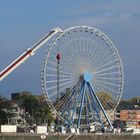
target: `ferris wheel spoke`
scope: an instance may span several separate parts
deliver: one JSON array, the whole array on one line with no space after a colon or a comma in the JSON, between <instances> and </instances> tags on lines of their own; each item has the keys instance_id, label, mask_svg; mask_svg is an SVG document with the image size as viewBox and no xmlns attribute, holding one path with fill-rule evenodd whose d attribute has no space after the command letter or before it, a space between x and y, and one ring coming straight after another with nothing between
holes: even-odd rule
<instances>
[{"instance_id":1,"label":"ferris wheel spoke","mask_svg":"<svg viewBox=\"0 0 140 140\"><path fill-rule=\"evenodd\" d=\"M99 107L101 110L99 103L99 101L95 100L97 99L95 95L93 95L97 93L93 93L93 92L91 88L89 83L87 83L88 89L89 87L89 91L93 104L94 104L94 108L99 121L101 125L103 125L102 122L102 121L99 114L100 112L99 111ZM101 104L102 103L100 103L100 104Z\"/></svg>"},{"instance_id":2,"label":"ferris wheel spoke","mask_svg":"<svg viewBox=\"0 0 140 140\"><path fill-rule=\"evenodd\" d=\"M87 99L87 100L90 110L90 111L92 115L93 120L96 122L95 114L95 110L93 105L92 104L90 100L89 95L88 96L86 92L85 98Z\"/></svg>"},{"instance_id":3,"label":"ferris wheel spoke","mask_svg":"<svg viewBox=\"0 0 140 140\"><path fill-rule=\"evenodd\" d=\"M102 76L112 76L113 74L113 76L121 74L117 71L115 71L113 72L101 73L97 73L94 75L95 77Z\"/></svg>"},{"instance_id":4,"label":"ferris wheel spoke","mask_svg":"<svg viewBox=\"0 0 140 140\"><path fill-rule=\"evenodd\" d=\"M62 98L61 96L62 99L59 100L59 104L56 106L55 107L55 108L61 112L61 109L62 108L64 108L64 106L66 103L69 97L74 97L72 96L74 96L73 92L75 91L68 93L69 94L64 94L66 95ZM69 100L71 101L72 99L72 98ZM60 109L58 109L58 108L59 108ZM60 107L61 107L61 108L60 108Z\"/></svg>"},{"instance_id":5,"label":"ferris wheel spoke","mask_svg":"<svg viewBox=\"0 0 140 140\"><path fill-rule=\"evenodd\" d=\"M95 74L100 73L106 71L112 70L119 67L118 65L113 65L115 66L111 66L107 68L105 68L99 71L95 72Z\"/></svg>"},{"instance_id":6,"label":"ferris wheel spoke","mask_svg":"<svg viewBox=\"0 0 140 140\"><path fill-rule=\"evenodd\" d=\"M81 122L81 118L83 107L84 99L85 93L86 83L84 83L83 88L83 90L81 94L82 94L81 100L79 113L78 116L78 129L79 127Z\"/></svg>"},{"instance_id":7,"label":"ferris wheel spoke","mask_svg":"<svg viewBox=\"0 0 140 140\"><path fill-rule=\"evenodd\" d=\"M105 63L107 63L114 60L115 59L110 59L113 57L110 55L108 55L107 58L104 58L101 63L100 63L97 65L95 65L93 70L91 71L97 70L95 71L100 71L98 70L102 68L99 67L103 67L102 66L107 64Z\"/></svg>"},{"instance_id":8,"label":"ferris wheel spoke","mask_svg":"<svg viewBox=\"0 0 140 140\"><path fill-rule=\"evenodd\" d=\"M62 70L61 68L59 72L61 73L59 74L69 75L71 74L67 72ZM47 70L50 71L52 71L56 73L57 73L57 69L55 68L49 68L48 66Z\"/></svg>"},{"instance_id":9,"label":"ferris wheel spoke","mask_svg":"<svg viewBox=\"0 0 140 140\"><path fill-rule=\"evenodd\" d=\"M81 54L78 60L78 63L81 62L81 65L85 65L85 64L89 66L87 67L91 67L90 62L89 64L87 56L88 54L89 56L88 51L86 47L88 46L85 46L89 43L81 45L82 47L80 53ZM89 41L88 40L88 42L89 42Z\"/></svg>"},{"instance_id":10,"label":"ferris wheel spoke","mask_svg":"<svg viewBox=\"0 0 140 140\"><path fill-rule=\"evenodd\" d=\"M96 79L98 82L106 85L114 87L118 87L119 88L121 86L115 83L108 82L106 81L107 82L97 79Z\"/></svg>"},{"instance_id":11,"label":"ferris wheel spoke","mask_svg":"<svg viewBox=\"0 0 140 140\"><path fill-rule=\"evenodd\" d=\"M57 92L52 92L51 96L49 97L52 98L55 102L57 99ZM62 91L67 89L66 85L65 87L61 88L61 92ZM72 84L71 85L72 87Z\"/></svg>"},{"instance_id":12,"label":"ferris wheel spoke","mask_svg":"<svg viewBox=\"0 0 140 140\"><path fill-rule=\"evenodd\" d=\"M67 62L63 64L65 65L69 68L68 71L73 71L74 72L79 71L79 70L75 62L74 61L73 59L72 61L72 57L70 57L68 58L69 62L70 63ZM74 57L74 59L75 59L75 58Z\"/></svg>"},{"instance_id":13,"label":"ferris wheel spoke","mask_svg":"<svg viewBox=\"0 0 140 140\"><path fill-rule=\"evenodd\" d=\"M105 52L106 54L103 55L106 57L103 60L101 60L102 61L97 63L95 66L97 68L103 65L103 64L106 64L108 61L113 60L115 61L114 59L112 59L114 57L115 54L115 52L113 52L111 53L111 51L110 50ZM111 53L111 54L110 53Z\"/></svg>"},{"instance_id":14,"label":"ferris wheel spoke","mask_svg":"<svg viewBox=\"0 0 140 140\"><path fill-rule=\"evenodd\" d=\"M109 57L110 55L111 50L109 50L108 51L107 46L102 46L101 45L102 49L98 55L97 59L95 60L94 67L96 67L106 59L107 59L108 55ZM103 62L103 64L104 64L104 63Z\"/></svg>"},{"instance_id":15,"label":"ferris wheel spoke","mask_svg":"<svg viewBox=\"0 0 140 140\"><path fill-rule=\"evenodd\" d=\"M118 90L115 90L115 89L101 83L99 83L94 85L95 87L99 87L100 86L100 89L103 89L103 91L106 91L108 93L109 92L109 93L114 93L111 95L116 94L117 95L118 94ZM98 86L98 85L100 85ZM102 91L102 90L101 90ZM115 96L115 95L114 95Z\"/></svg>"},{"instance_id":16,"label":"ferris wheel spoke","mask_svg":"<svg viewBox=\"0 0 140 140\"><path fill-rule=\"evenodd\" d=\"M78 96L80 96L78 92L75 92L75 94L71 104L68 110L68 115L67 113L66 121L68 121L68 117L72 118L70 117L70 113L74 108L74 106L76 103L77 98L76 100L78 94Z\"/></svg>"},{"instance_id":17,"label":"ferris wheel spoke","mask_svg":"<svg viewBox=\"0 0 140 140\"><path fill-rule=\"evenodd\" d=\"M64 61L62 65L64 65L66 69L67 66L67 72L72 72L70 73L75 72L79 72L79 71L78 67L73 63L75 62L70 59L72 58L67 59L69 60L69 63L67 62L64 63Z\"/></svg>"},{"instance_id":18,"label":"ferris wheel spoke","mask_svg":"<svg viewBox=\"0 0 140 140\"><path fill-rule=\"evenodd\" d=\"M70 59L74 64L74 65L79 72L79 69L77 65L78 59L78 55L76 55L80 52L79 51L76 46L76 43L74 43L74 47L72 47L71 54L71 56L68 56L72 58Z\"/></svg>"},{"instance_id":19,"label":"ferris wheel spoke","mask_svg":"<svg viewBox=\"0 0 140 140\"><path fill-rule=\"evenodd\" d=\"M62 82L68 81L71 80L76 80L76 78L63 78L65 79L61 79L58 81ZM56 80L51 80L47 81L47 83L56 83L57 81L58 80Z\"/></svg>"},{"instance_id":20,"label":"ferris wheel spoke","mask_svg":"<svg viewBox=\"0 0 140 140\"><path fill-rule=\"evenodd\" d=\"M80 93L77 99L76 100L74 108L70 119L70 126L71 126L73 121L73 117L76 111L76 110L81 98L82 98L81 95L82 97L83 87L85 85L81 86Z\"/></svg>"},{"instance_id":21,"label":"ferris wheel spoke","mask_svg":"<svg viewBox=\"0 0 140 140\"><path fill-rule=\"evenodd\" d=\"M47 65L52 67L56 67L57 65L57 61L52 59L51 59Z\"/></svg>"},{"instance_id":22,"label":"ferris wheel spoke","mask_svg":"<svg viewBox=\"0 0 140 140\"><path fill-rule=\"evenodd\" d=\"M93 66L95 61L95 60L97 56L98 51L99 53L99 48L98 50L99 46L96 45L96 48L92 55L92 57L90 59Z\"/></svg>"},{"instance_id":23,"label":"ferris wheel spoke","mask_svg":"<svg viewBox=\"0 0 140 140\"><path fill-rule=\"evenodd\" d=\"M87 112L85 113L86 120L88 125L90 125L90 118L89 118L89 108L88 108L88 103L86 98L86 95L84 96L84 100L85 102L84 102L84 106L85 106L85 112ZM86 94L86 93L85 93Z\"/></svg>"},{"instance_id":24,"label":"ferris wheel spoke","mask_svg":"<svg viewBox=\"0 0 140 140\"><path fill-rule=\"evenodd\" d=\"M87 61L88 66L89 64L90 66L88 58L90 48L91 48L91 41L89 40L85 40L85 45L83 42L83 52L82 50L83 54L83 58L84 56L86 63ZM89 49L87 49L88 47Z\"/></svg>"},{"instance_id":25,"label":"ferris wheel spoke","mask_svg":"<svg viewBox=\"0 0 140 140\"><path fill-rule=\"evenodd\" d=\"M113 127L108 117L107 116L107 115L104 108L98 98L98 97L95 92L94 89L90 83L87 83L89 88L91 91L91 95L95 97L96 100L101 110L104 115L104 116L111 128L113 128ZM104 127L104 126L101 120L100 121L100 116L98 117L102 126ZM92 94L93 94L94 95L92 95Z\"/></svg>"},{"instance_id":26,"label":"ferris wheel spoke","mask_svg":"<svg viewBox=\"0 0 140 140\"><path fill-rule=\"evenodd\" d=\"M94 88L98 91L95 93L99 92L97 93L102 93L111 94L113 97L112 93L112 88L108 89L108 87L102 84L98 83L98 86L97 84L92 86L94 86ZM114 89L113 91L116 92Z\"/></svg>"},{"instance_id":27,"label":"ferris wheel spoke","mask_svg":"<svg viewBox=\"0 0 140 140\"><path fill-rule=\"evenodd\" d=\"M86 54L88 54L88 58L86 58L90 61L90 65L92 65L92 61L90 60L93 60L94 52L95 52L97 48L94 46L96 45L95 42L95 37L92 42L91 46L88 53ZM91 52L92 52L92 53L91 54Z\"/></svg>"},{"instance_id":28,"label":"ferris wheel spoke","mask_svg":"<svg viewBox=\"0 0 140 140\"><path fill-rule=\"evenodd\" d=\"M90 50L90 52L88 56L89 56L89 58L91 65L93 65L93 61L96 55L96 53L98 50L98 46L96 44L97 40L94 40L96 41L92 44L93 50ZM92 52L92 53L91 54L91 52Z\"/></svg>"},{"instance_id":29,"label":"ferris wheel spoke","mask_svg":"<svg viewBox=\"0 0 140 140\"><path fill-rule=\"evenodd\" d=\"M65 102L66 104L62 104L64 105L60 108L63 108L65 107L65 109L64 109L65 111L70 102L73 98L72 98L75 94L77 90L77 88L80 84L78 81L78 84L73 87L72 88L72 90L67 93L66 92L64 98L63 103ZM67 102L66 100L67 98ZM60 105L59 104L59 106L60 106ZM70 89L71 89L71 88L70 88ZM64 106L64 107L63 107L63 106Z\"/></svg>"},{"instance_id":30,"label":"ferris wheel spoke","mask_svg":"<svg viewBox=\"0 0 140 140\"><path fill-rule=\"evenodd\" d=\"M92 43L89 39L87 42L86 40L86 44L84 50L85 54L85 58L86 62L90 65L89 61L89 57L88 59L90 53L88 52L91 51L92 46L91 48ZM85 49L88 48L90 49Z\"/></svg>"},{"instance_id":31,"label":"ferris wheel spoke","mask_svg":"<svg viewBox=\"0 0 140 140\"><path fill-rule=\"evenodd\" d=\"M94 86L95 89L98 97L99 99L100 101L101 99L101 104L102 102L105 109L106 107L106 110L110 110L112 108L113 104L113 100L112 101L113 97L112 99L112 95L109 99L107 95L110 93L108 93L100 92L103 90L101 88L97 88ZM107 107L108 107L108 108L107 109Z\"/></svg>"},{"instance_id":32,"label":"ferris wheel spoke","mask_svg":"<svg viewBox=\"0 0 140 140\"><path fill-rule=\"evenodd\" d=\"M110 102L111 98L109 101L105 102L104 98L105 100L105 95L104 97L100 96L102 97L99 96L99 100L102 102L105 109L106 110L111 110L111 109L113 106L113 104L111 100Z\"/></svg>"},{"instance_id":33,"label":"ferris wheel spoke","mask_svg":"<svg viewBox=\"0 0 140 140\"><path fill-rule=\"evenodd\" d=\"M75 78L75 76L73 75L58 75L61 77L66 78L64 77L69 78ZM46 74L47 77L57 77L57 74Z\"/></svg>"},{"instance_id":34,"label":"ferris wheel spoke","mask_svg":"<svg viewBox=\"0 0 140 140\"><path fill-rule=\"evenodd\" d=\"M60 71L61 72L62 71L66 73L69 73L70 69L69 71L67 71L63 68L63 66L67 67L66 66L70 68L71 70L74 69L76 68L72 65L74 64L69 63L68 65L67 61L65 64L63 61L62 65L60 62L60 68L61 68ZM57 71L57 67L56 69L57 63L55 61L57 60L51 60L53 61L49 63L53 66L52 69L55 71ZM54 68L55 69L53 69L53 68ZM62 70L61 71L61 69L62 69ZM76 70L75 69L75 71L76 71ZM62 67L61 67L61 66L62 66Z\"/></svg>"},{"instance_id":35,"label":"ferris wheel spoke","mask_svg":"<svg viewBox=\"0 0 140 140\"><path fill-rule=\"evenodd\" d=\"M99 97L101 96L98 97L101 103L105 110L110 110L112 106L105 102L103 97Z\"/></svg>"},{"instance_id":36,"label":"ferris wheel spoke","mask_svg":"<svg viewBox=\"0 0 140 140\"><path fill-rule=\"evenodd\" d=\"M95 76L94 75L95 79L103 80L107 80L120 81L121 79L121 77L116 77L118 78L114 77L116 78L112 77L103 77L99 76Z\"/></svg>"},{"instance_id":37,"label":"ferris wheel spoke","mask_svg":"<svg viewBox=\"0 0 140 140\"><path fill-rule=\"evenodd\" d=\"M103 62L105 63L94 67L97 69L95 70L98 71L105 68L110 66L111 65L116 65L115 62L116 64L116 60L112 59L113 60L109 60L105 62ZM104 61L104 59L101 60ZM99 61L98 65L100 63Z\"/></svg>"},{"instance_id":38,"label":"ferris wheel spoke","mask_svg":"<svg viewBox=\"0 0 140 140\"><path fill-rule=\"evenodd\" d=\"M67 81L69 82L61 83L59 86L61 87L65 85L67 85L74 82L75 81ZM47 89L49 92L49 90L57 88L57 85L56 85L54 86L53 86Z\"/></svg>"},{"instance_id":39,"label":"ferris wheel spoke","mask_svg":"<svg viewBox=\"0 0 140 140\"><path fill-rule=\"evenodd\" d=\"M82 53L82 47L81 43L82 45L81 40L80 38L77 42L78 42L77 45L77 46L79 49L79 56L80 60L77 61L81 64L82 64L82 61L80 61L81 59L82 57L83 59L82 55L81 51Z\"/></svg>"},{"instance_id":40,"label":"ferris wheel spoke","mask_svg":"<svg viewBox=\"0 0 140 140\"><path fill-rule=\"evenodd\" d=\"M88 57L87 56L89 55L88 51L90 51L86 48L89 48L91 44L91 40L84 38L84 40L83 38L79 47L80 48L81 47L80 51L79 51L81 54L79 58L81 59L77 62L82 62L87 61L85 62L89 65L88 61ZM83 59L84 57L84 61L80 61ZM80 41L80 40L79 39L79 41Z\"/></svg>"},{"instance_id":41,"label":"ferris wheel spoke","mask_svg":"<svg viewBox=\"0 0 140 140\"><path fill-rule=\"evenodd\" d=\"M66 55L66 59L69 59L71 55L71 58L73 58L72 62L75 62L76 59L75 58L78 58L74 56L74 59L72 55L74 54ZM74 52L80 52L77 50L77 48L75 48ZM77 42L77 39L74 40L74 42ZM66 64L68 64L68 62L66 61ZM68 45L69 45L69 42ZM66 46L67 47L67 46ZM70 51L71 52L71 51ZM68 58L67 57L68 57ZM73 61L74 60L74 61Z\"/></svg>"},{"instance_id":42,"label":"ferris wheel spoke","mask_svg":"<svg viewBox=\"0 0 140 140\"><path fill-rule=\"evenodd\" d=\"M61 83L60 92L76 84L78 81L73 82L72 80L71 82L67 82L66 84L66 82L62 84ZM56 98L53 99L57 98L55 96L57 96L57 92L56 89L53 93L52 91L50 97L52 97L52 96ZM48 89L50 90L58 88L56 87L58 86L54 87L52 89ZM59 84L59 86L60 86L60 85Z\"/></svg>"},{"instance_id":43,"label":"ferris wheel spoke","mask_svg":"<svg viewBox=\"0 0 140 140\"><path fill-rule=\"evenodd\" d=\"M93 59L93 61L94 63L92 64L96 65L96 64L99 60L100 58L101 60L101 54L105 49L106 48L101 46L103 45L101 44L97 47L99 47L98 51Z\"/></svg>"},{"instance_id":44,"label":"ferris wheel spoke","mask_svg":"<svg viewBox=\"0 0 140 140\"><path fill-rule=\"evenodd\" d=\"M103 48L104 50L104 47L102 47L103 43L103 40L100 39L98 35L97 37L96 44L97 51L95 53L96 57L97 57L99 53L100 53Z\"/></svg>"},{"instance_id":45,"label":"ferris wheel spoke","mask_svg":"<svg viewBox=\"0 0 140 140\"><path fill-rule=\"evenodd\" d=\"M65 61L63 61L61 65L65 66L66 69L67 67L67 72L73 73L72 72L72 71L75 72L79 72L79 70L78 66L77 66L75 61L76 59L76 57L70 56L72 57L67 56L65 59L67 60ZM69 62L69 63L68 64L68 62ZM69 69L68 70L68 68L69 68Z\"/></svg>"},{"instance_id":46,"label":"ferris wheel spoke","mask_svg":"<svg viewBox=\"0 0 140 140\"><path fill-rule=\"evenodd\" d=\"M105 101L105 98L102 98L102 96L97 95L102 105L105 109L105 110L109 110L110 109L110 105L109 107L108 105ZM96 89L97 92L95 93L98 93L98 91Z\"/></svg>"}]
</instances>

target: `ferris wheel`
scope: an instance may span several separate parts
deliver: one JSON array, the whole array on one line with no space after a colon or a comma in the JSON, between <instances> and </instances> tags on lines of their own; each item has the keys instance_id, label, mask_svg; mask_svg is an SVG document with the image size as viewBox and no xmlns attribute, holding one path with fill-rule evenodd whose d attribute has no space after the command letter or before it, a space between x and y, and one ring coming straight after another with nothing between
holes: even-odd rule
<instances>
[{"instance_id":1,"label":"ferris wheel","mask_svg":"<svg viewBox=\"0 0 140 140\"><path fill-rule=\"evenodd\" d=\"M56 111L59 117L69 126L76 125L77 128L80 128L85 125L89 125L94 122L99 122L103 127L105 119L112 128L112 126L106 111L110 110L110 114L114 111L118 104L120 100L122 94L124 79L123 72L123 68L121 60L117 50L111 40L103 33L97 29L92 27L84 26L76 26L67 29L62 32L58 35L47 49L43 63L41 76L43 93L45 96L48 103L52 110Z\"/></svg>"}]
</instances>

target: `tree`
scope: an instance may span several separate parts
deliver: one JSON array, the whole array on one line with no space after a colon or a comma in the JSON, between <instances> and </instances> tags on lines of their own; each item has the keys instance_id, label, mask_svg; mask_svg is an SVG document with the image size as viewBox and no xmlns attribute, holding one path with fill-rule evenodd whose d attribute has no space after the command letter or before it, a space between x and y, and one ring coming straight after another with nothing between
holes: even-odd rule
<instances>
[{"instance_id":1,"label":"tree","mask_svg":"<svg viewBox=\"0 0 140 140\"><path fill-rule=\"evenodd\" d=\"M38 109L39 105L38 100L34 97L36 96L30 95L22 95L21 97L20 95L19 102L20 107L21 107L25 109L25 112L28 112L29 115L33 117L34 117L35 113Z\"/></svg>"},{"instance_id":2,"label":"tree","mask_svg":"<svg viewBox=\"0 0 140 140\"><path fill-rule=\"evenodd\" d=\"M37 97L30 94L22 94L24 95L20 96L19 101L19 103L20 107L21 107L25 109L26 117L26 118L30 119L30 122L35 123L43 123L45 119L49 124L53 121L53 117L52 117L50 109L47 104L41 101L43 100L39 100L41 99Z\"/></svg>"},{"instance_id":3,"label":"tree","mask_svg":"<svg viewBox=\"0 0 140 140\"><path fill-rule=\"evenodd\" d=\"M8 118L12 116L13 115L11 106L9 101L4 98L3 99L0 95L0 125L5 124L9 123L8 122Z\"/></svg>"}]
</instances>

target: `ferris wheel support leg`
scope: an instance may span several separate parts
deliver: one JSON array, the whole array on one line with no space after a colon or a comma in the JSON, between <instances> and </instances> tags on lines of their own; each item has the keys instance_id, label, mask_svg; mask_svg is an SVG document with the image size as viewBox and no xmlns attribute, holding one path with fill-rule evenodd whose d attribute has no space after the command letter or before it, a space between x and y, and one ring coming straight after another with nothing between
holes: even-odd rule
<instances>
[{"instance_id":1,"label":"ferris wheel support leg","mask_svg":"<svg viewBox=\"0 0 140 140\"><path fill-rule=\"evenodd\" d=\"M75 90L74 88L74 90L69 98L67 103L62 111L62 113L60 114L62 117L65 112L72 98L75 93L76 88Z\"/></svg>"},{"instance_id":2,"label":"ferris wheel support leg","mask_svg":"<svg viewBox=\"0 0 140 140\"><path fill-rule=\"evenodd\" d=\"M73 100L72 99L72 104L70 105L70 109L69 110L66 118L66 122L68 122L68 118L70 115L70 111L71 113L73 106L74 108L74 101L76 96L76 92Z\"/></svg>"},{"instance_id":3,"label":"ferris wheel support leg","mask_svg":"<svg viewBox=\"0 0 140 140\"><path fill-rule=\"evenodd\" d=\"M89 88L89 92L91 96L93 101L93 104L94 104L94 109L95 109L97 116L101 125L104 128L104 126L100 117L98 110L97 110L97 106L91 90L90 88L89 85L88 85L88 88ZM88 83L87 83L88 84Z\"/></svg>"},{"instance_id":4,"label":"ferris wheel support leg","mask_svg":"<svg viewBox=\"0 0 140 140\"><path fill-rule=\"evenodd\" d=\"M96 120L94 113L94 109L92 107L91 101L90 100L87 94L88 93L85 94L87 99L89 103L89 107L91 112L92 112L92 117L95 122Z\"/></svg>"},{"instance_id":5,"label":"ferris wheel support leg","mask_svg":"<svg viewBox=\"0 0 140 140\"><path fill-rule=\"evenodd\" d=\"M84 95L84 102L86 109L86 116L88 125L90 125L89 112L88 108L87 103L86 97ZM85 94L86 94L86 93L85 92Z\"/></svg>"},{"instance_id":6,"label":"ferris wheel support leg","mask_svg":"<svg viewBox=\"0 0 140 140\"><path fill-rule=\"evenodd\" d=\"M82 91L83 91L83 87L84 83L81 87L80 94L77 99L76 102L76 104L73 111L69 124L69 126L71 126L73 121L73 117L76 110L78 104L80 100Z\"/></svg>"},{"instance_id":7,"label":"ferris wheel support leg","mask_svg":"<svg viewBox=\"0 0 140 140\"><path fill-rule=\"evenodd\" d=\"M84 82L82 94L81 92L82 96L82 100L81 101L80 108L78 118L78 122L77 127L78 129L80 124L81 118L82 108L84 101L84 97L86 85L86 83Z\"/></svg>"},{"instance_id":8,"label":"ferris wheel support leg","mask_svg":"<svg viewBox=\"0 0 140 140\"><path fill-rule=\"evenodd\" d=\"M113 127L105 111L103 107L96 94L94 90L94 89L90 83L88 83L89 86L92 91L93 94L99 105L107 121L111 128L112 130L113 128Z\"/></svg>"},{"instance_id":9,"label":"ferris wheel support leg","mask_svg":"<svg viewBox=\"0 0 140 140\"><path fill-rule=\"evenodd\" d=\"M70 113L74 106L74 101L76 100L76 96L77 95L76 92L74 93L74 99L72 100L72 105L70 107L69 111L68 112L67 116L66 116L66 122L68 122L68 118L70 116ZM74 90L75 91L75 90Z\"/></svg>"}]
</instances>

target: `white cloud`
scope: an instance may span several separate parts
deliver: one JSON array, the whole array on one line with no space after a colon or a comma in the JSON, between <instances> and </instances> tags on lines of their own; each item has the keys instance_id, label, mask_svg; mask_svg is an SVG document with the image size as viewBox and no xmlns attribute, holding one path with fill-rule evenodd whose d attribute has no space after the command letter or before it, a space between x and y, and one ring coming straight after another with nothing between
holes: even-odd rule
<instances>
[{"instance_id":1,"label":"white cloud","mask_svg":"<svg viewBox=\"0 0 140 140\"><path fill-rule=\"evenodd\" d=\"M126 22L132 18L140 14L140 10L139 6L140 2L139 2L135 0L116 0L112 1L109 0L102 2L91 2L86 4L82 4L77 7L73 7L73 9L67 7L67 9L65 13L62 13L65 18L65 19L60 20L59 23L66 25L73 24L89 24L100 25L110 23L119 22Z\"/></svg>"},{"instance_id":2,"label":"white cloud","mask_svg":"<svg viewBox=\"0 0 140 140\"><path fill-rule=\"evenodd\" d=\"M72 17L69 19L64 19L60 21L62 25L62 23L65 25L69 24L67 25L71 24L70 23L74 25L74 24L76 25L81 24L79 25L84 24L89 24L98 25L114 23L126 22L131 19L133 15L129 13L115 13L107 12L94 15L96 14L91 15L91 14L88 16L78 16Z\"/></svg>"}]
</instances>

